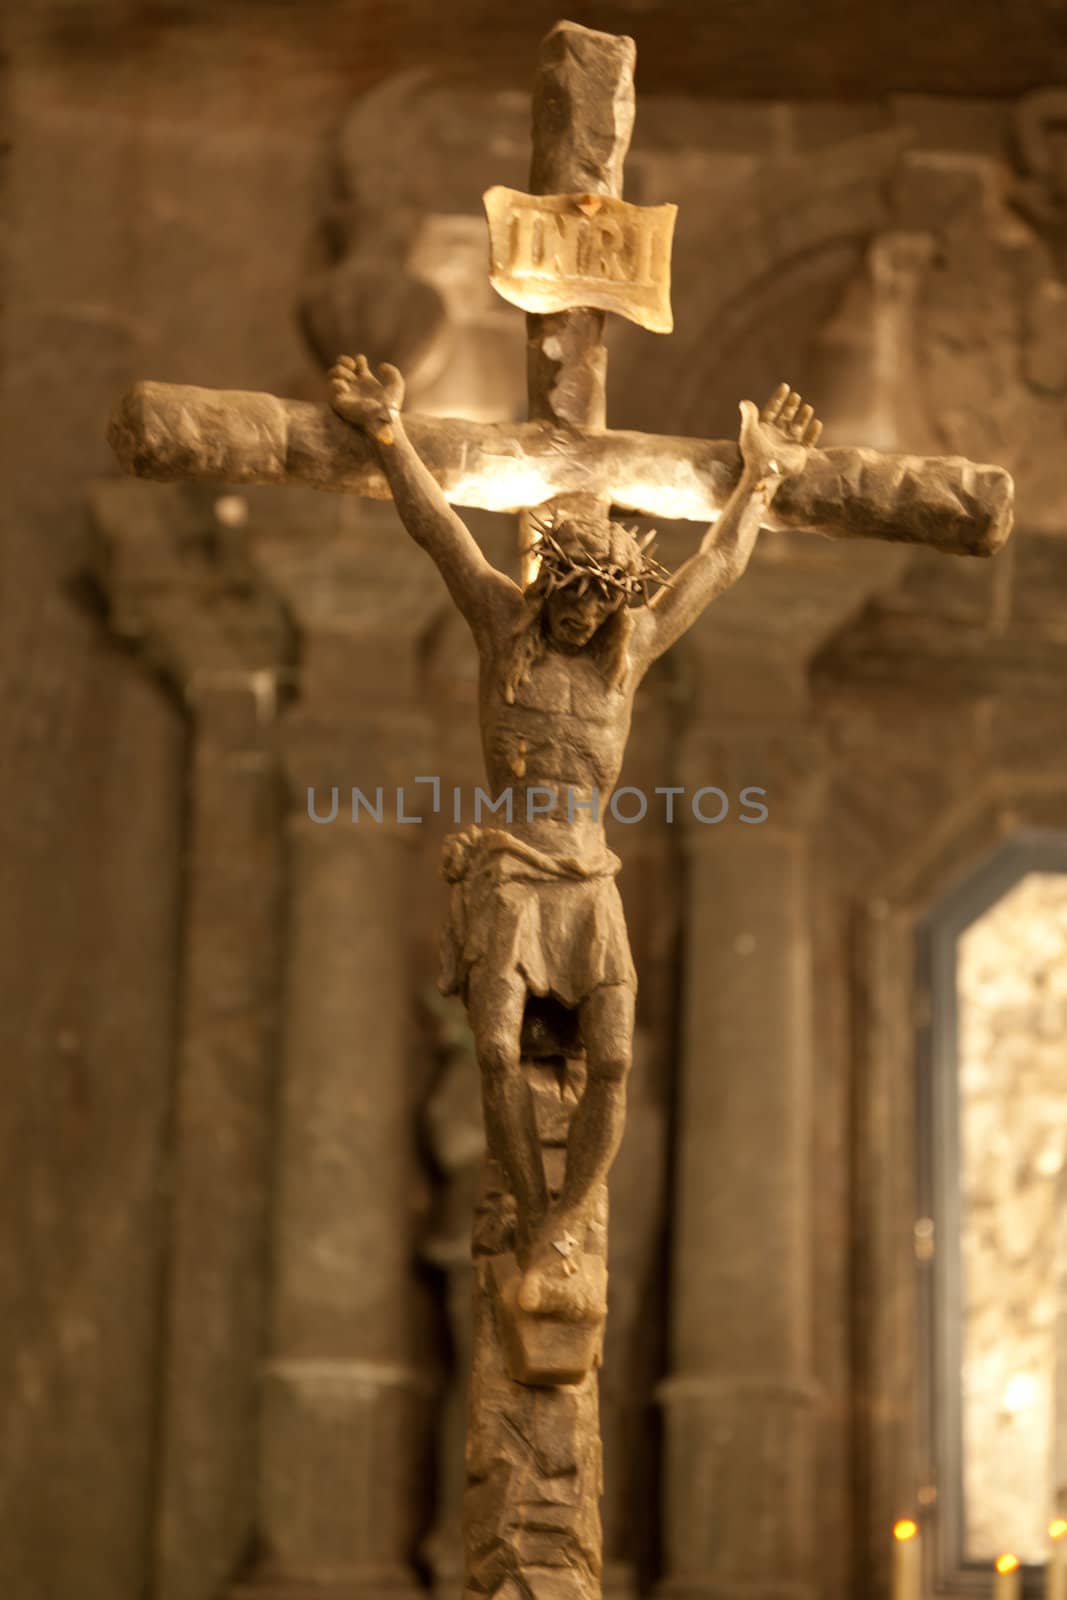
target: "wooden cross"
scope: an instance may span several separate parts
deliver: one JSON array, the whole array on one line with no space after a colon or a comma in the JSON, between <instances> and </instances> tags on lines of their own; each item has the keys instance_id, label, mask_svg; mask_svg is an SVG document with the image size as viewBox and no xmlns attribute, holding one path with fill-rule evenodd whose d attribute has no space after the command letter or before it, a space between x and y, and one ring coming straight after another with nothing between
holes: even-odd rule
<instances>
[{"instance_id":1,"label":"wooden cross","mask_svg":"<svg viewBox=\"0 0 1067 1600\"><path fill-rule=\"evenodd\" d=\"M670 520L714 521L739 477L741 464L736 443L606 430L606 361L602 310L578 308L528 318L528 423L481 424L459 419L404 416L407 433L449 500L457 505L521 514L561 496L584 495L629 512ZM266 394L140 382L119 401L108 435L121 466L140 477L245 484L301 483L385 500L391 493L368 443L323 405L280 399ZM1012 481L1005 469L954 458L927 458L840 446L814 452L804 474L784 485L771 507L770 528L816 531L835 538L870 538L922 543L952 554L991 555L1005 542L1012 523ZM634 41L561 22L543 42L534 98L531 186L533 193L619 196L633 119Z\"/></svg>"},{"instance_id":2,"label":"wooden cross","mask_svg":"<svg viewBox=\"0 0 1067 1600\"><path fill-rule=\"evenodd\" d=\"M600 1329L541 1323L539 1360L508 1347L508 1320L499 1313L508 1289L507 1196L489 1164L474 1236L478 1268L466 1519L467 1600L506 1595L534 1600L596 1600L601 1568L596 1363ZM513 426L405 416L409 439L451 503L519 514L528 536L531 511L583 510L588 502L665 519L714 521L741 474L740 452L734 443L659 437L606 429L605 305L560 304L561 284L548 282L550 308L528 315L528 422ZM121 399L109 435L122 466L142 477L245 483L303 483L385 499L390 492L370 442L326 407L264 396L142 382ZM561 22L543 43L534 97L532 192L566 214L560 275L608 276L623 258L621 236L611 234L632 127L634 42ZM1004 470L952 458L923 458L838 448L812 452L802 474L785 482L774 501L771 527L814 529L830 535L913 541L958 554L991 555L1011 530L1012 481ZM540 1138L559 1147L561 1122L577 1104L566 1092L566 1062L576 1053L559 1033L540 1051L532 1028L523 1041L524 1060ZM603 1269L605 1210L600 1206L584 1247ZM605 212L593 266L582 219ZM521 236L525 265L546 266L534 247L536 219ZM649 326L664 326L663 306L652 298L642 312ZM655 241L635 253L645 278L652 272ZM545 1056L557 1063L564 1076L542 1066Z\"/></svg>"}]
</instances>

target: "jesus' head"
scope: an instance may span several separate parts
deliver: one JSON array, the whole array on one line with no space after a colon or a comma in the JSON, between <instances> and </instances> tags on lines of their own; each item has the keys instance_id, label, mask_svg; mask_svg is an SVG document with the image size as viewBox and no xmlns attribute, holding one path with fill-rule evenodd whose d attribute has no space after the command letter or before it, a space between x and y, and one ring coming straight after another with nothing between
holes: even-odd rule
<instances>
[{"instance_id":1,"label":"jesus' head","mask_svg":"<svg viewBox=\"0 0 1067 1600\"><path fill-rule=\"evenodd\" d=\"M607 621L635 600L646 598L646 584L663 574L661 569L645 555L645 547L628 528L610 520L606 513L598 516L562 516L543 532L536 550L540 563L537 575L526 591L527 601L539 613L544 631L556 648L576 650L588 644Z\"/></svg>"},{"instance_id":2,"label":"jesus' head","mask_svg":"<svg viewBox=\"0 0 1067 1600\"><path fill-rule=\"evenodd\" d=\"M595 651L609 683L619 688L625 673L626 648L632 627L630 605L647 600L648 585L666 581L666 571L646 553L652 534L639 541L632 531L603 514L559 516L550 527L542 529L535 551L539 559L538 573L524 591L526 609L509 675L509 698L531 664L547 647L570 655L588 649Z\"/></svg>"}]
</instances>

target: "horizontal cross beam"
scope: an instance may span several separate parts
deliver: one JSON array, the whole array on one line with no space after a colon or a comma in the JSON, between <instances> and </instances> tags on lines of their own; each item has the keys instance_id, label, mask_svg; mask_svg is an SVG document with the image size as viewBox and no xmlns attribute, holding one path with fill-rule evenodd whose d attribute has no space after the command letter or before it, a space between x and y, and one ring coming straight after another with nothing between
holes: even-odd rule
<instances>
[{"instance_id":1,"label":"horizontal cross beam","mask_svg":"<svg viewBox=\"0 0 1067 1600\"><path fill-rule=\"evenodd\" d=\"M412 443L451 503L503 513L535 507L561 494L586 493L610 502L620 510L666 520L714 521L740 475L740 453L734 443L607 430L586 432L550 422L491 424L410 414L403 419ZM363 434L342 421L326 406L257 393L140 382L120 400L107 436L125 471L158 480L190 479L231 484L297 483L388 500L389 487ZM814 449L802 475L783 484L767 519L771 528L814 531L836 538L868 538L926 544L947 553L989 557L999 549L1011 530L1013 488L1006 470L953 457L917 457L856 448Z\"/></svg>"}]
</instances>

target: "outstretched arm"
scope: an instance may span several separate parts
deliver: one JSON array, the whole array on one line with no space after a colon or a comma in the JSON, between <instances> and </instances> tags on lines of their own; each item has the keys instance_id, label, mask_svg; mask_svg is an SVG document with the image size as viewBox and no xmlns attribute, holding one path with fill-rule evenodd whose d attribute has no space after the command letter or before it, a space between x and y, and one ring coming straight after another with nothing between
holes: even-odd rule
<instances>
[{"instance_id":1,"label":"outstretched arm","mask_svg":"<svg viewBox=\"0 0 1067 1600\"><path fill-rule=\"evenodd\" d=\"M743 471L719 519L709 527L698 551L675 572L668 587L659 592L644 613L638 612L635 645L646 667L688 630L712 599L736 582L747 568L763 518L782 481L803 471L809 449L814 447L822 430L810 405L802 404L800 396L782 383L760 413L751 401L742 401L740 443Z\"/></svg>"},{"instance_id":2,"label":"outstretched arm","mask_svg":"<svg viewBox=\"0 0 1067 1600\"><path fill-rule=\"evenodd\" d=\"M365 357L341 356L330 372L332 407L340 416L362 430L370 441L391 489L399 516L409 534L435 561L456 605L479 641L498 633L497 623L509 623L522 599L518 587L487 560L476 540L451 506L406 435L400 415L404 392L403 378L395 366L381 364L382 381L372 374Z\"/></svg>"}]
</instances>

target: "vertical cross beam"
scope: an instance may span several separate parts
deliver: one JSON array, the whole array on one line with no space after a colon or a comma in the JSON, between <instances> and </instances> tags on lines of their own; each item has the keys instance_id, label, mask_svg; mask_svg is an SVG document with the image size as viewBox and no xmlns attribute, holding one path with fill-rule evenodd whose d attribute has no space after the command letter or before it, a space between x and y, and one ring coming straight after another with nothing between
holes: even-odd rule
<instances>
[{"instance_id":1,"label":"vertical cross beam","mask_svg":"<svg viewBox=\"0 0 1067 1600\"><path fill-rule=\"evenodd\" d=\"M622 198L624 161L630 142L635 115L634 78L636 47L631 38L596 32L564 20L551 29L541 46L533 93L530 189L534 195L581 193ZM607 353L603 340L605 311L578 307L563 312L527 315L527 378L529 419L587 431L605 428ZM524 582L529 576L533 529L528 512L520 515L520 542ZM576 511L588 504L587 496L569 495L549 502L538 514L549 517L567 507Z\"/></svg>"},{"instance_id":2,"label":"vertical cross beam","mask_svg":"<svg viewBox=\"0 0 1067 1600\"><path fill-rule=\"evenodd\" d=\"M513 1206L496 1163L487 1158L473 1229L475 1281L466 1494L464 1508L465 1600L601 1600L602 1536L599 1508L602 1478L597 1369L587 1367L570 1382L517 1381L501 1314L501 1271L514 1272ZM621 196L623 164L634 120L634 42L562 21L548 34L542 46L534 92L531 188L535 194L579 193ZM603 342L604 312L581 308L528 316L528 392L530 417L568 429L596 430L605 428L606 351ZM584 1074L581 1041L558 1032L559 1022L528 1015L522 1038L522 1063L544 1156L549 1193L558 1197L563 1171L562 1157ZM607 1195L602 1190L583 1246L587 1261L603 1264L606 1253ZM589 505L588 495L566 495L549 502L540 514ZM520 519L520 547L527 562L532 527L525 512Z\"/></svg>"},{"instance_id":3,"label":"vertical cross beam","mask_svg":"<svg viewBox=\"0 0 1067 1600\"><path fill-rule=\"evenodd\" d=\"M530 189L534 195L581 193L622 198L623 166L633 130L635 45L631 38L599 33L566 21L558 23L542 42L533 95ZM556 313L528 315L528 417L586 429L603 429L606 424L606 350L603 343L605 312L579 308Z\"/></svg>"}]
</instances>

